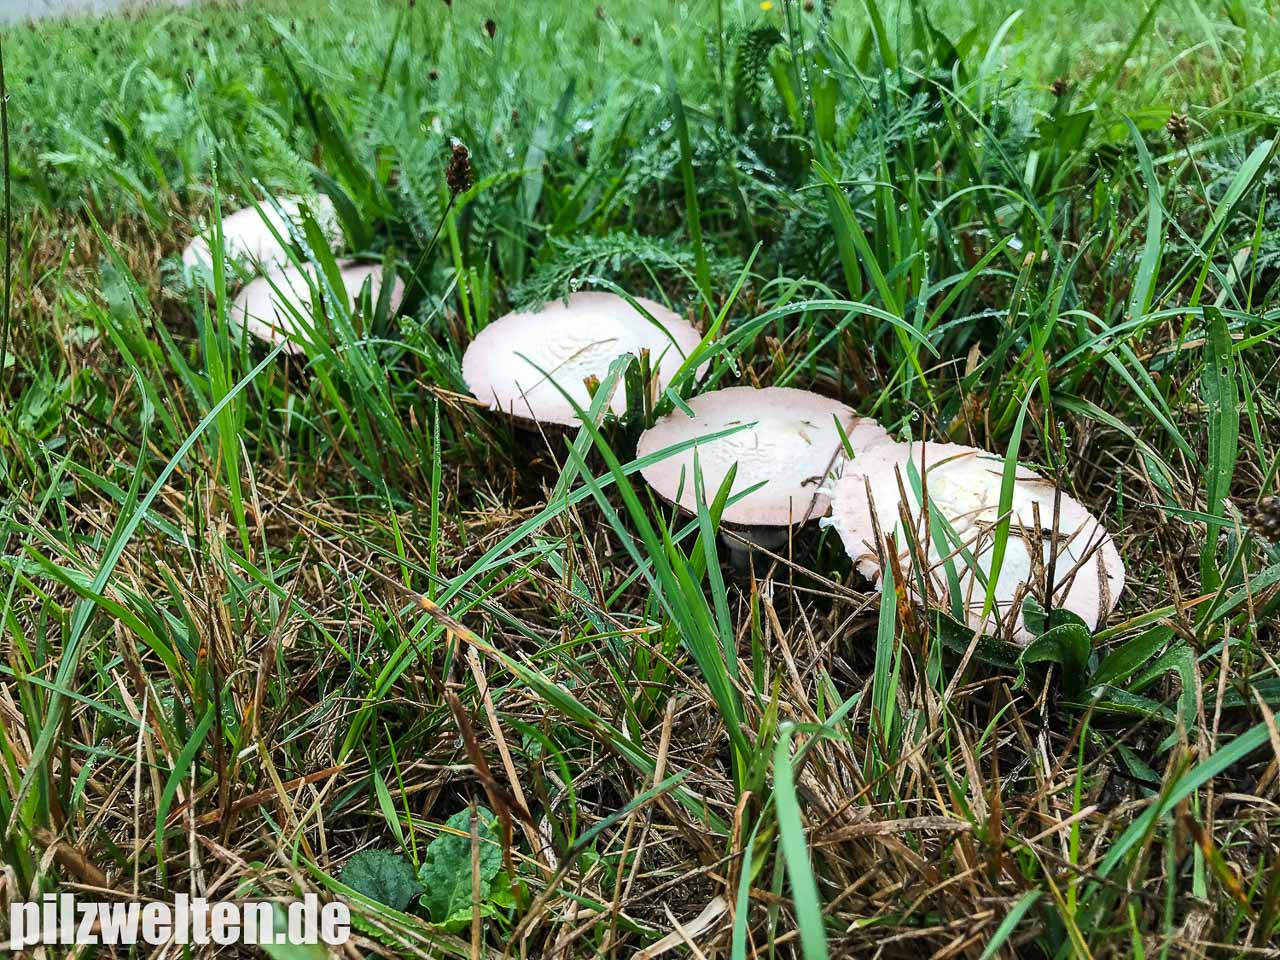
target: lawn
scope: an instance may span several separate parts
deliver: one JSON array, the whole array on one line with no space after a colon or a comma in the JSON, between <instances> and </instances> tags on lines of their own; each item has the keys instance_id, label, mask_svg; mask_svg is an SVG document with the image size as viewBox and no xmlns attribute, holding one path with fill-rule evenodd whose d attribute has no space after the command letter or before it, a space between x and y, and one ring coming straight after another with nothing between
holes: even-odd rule
<instances>
[{"instance_id":1,"label":"lawn","mask_svg":"<svg viewBox=\"0 0 1280 960\"><path fill-rule=\"evenodd\" d=\"M1280 951L1280 499L1280 298L1280 15L1271 0L1045 0L1039 3L830 0L264 2L3 27L6 252L0 370L0 903L109 888L117 899L346 897L359 953L439 957L1254 957ZM1095 627L1031 602L1029 646L974 634L953 602L921 602L906 573L866 579L830 526L797 525L782 546L731 564L714 487L693 514L675 509L641 479L640 433L710 390L740 385L807 388L877 420L896 441L959 442L993 452L1004 483L1019 465L1049 477L1109 530L1126 570L1124 593ZM661 391L639 357L604 370L580 427L534 429L473 399L462 376L462 352L494 320L587 289L653 299L698 328L706 365ZM346 249L402 280L405 300L323 311L297 351L262 344L228 321L243 271L184 269L182 248L220 214L290 193L332 201ZM292 253L335 277L335 258L310 218ZM651 400L605 414L624 383Z\"/></svg>"}]
</instances>

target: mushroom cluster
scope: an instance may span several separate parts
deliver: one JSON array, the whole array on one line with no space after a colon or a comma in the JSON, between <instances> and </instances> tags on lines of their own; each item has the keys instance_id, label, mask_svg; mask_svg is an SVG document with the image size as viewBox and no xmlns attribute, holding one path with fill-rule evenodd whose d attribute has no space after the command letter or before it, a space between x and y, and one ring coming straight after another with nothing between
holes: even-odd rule
<instances>
[{"instance_id":1,"label":"mushroom cluster","mask_svg":"<svg viewBox=\"0 0 1280 960\"><path fill-rule=\"evenodd\" d=\"M1124 565L1109 534L1087 508L1035 472L1016 467L1009 513L999 511L1005 458L956 443L897 443L880 424L821 394L783 387L729 387L698 394L645 430L635 448L644 478L657 495L690 514L715 497L733 471L720 525L734 567L749 568L753 549L778 550L810 519L833 528L861 576L876 582L891 558L916 603L959 613L973 630L1024 645L1034 638L1023 618L1023 601L1033 595L1047 607L1069 611L1094 628L1109 614L1124 587ZM481 330L462 357L462 376L476 398L516 419L541 425L572 426L590 400L589 383L602 379L617 356L649 350L657 388L663 390L701 341L699 332L688 321L650 300L582 291L533 312L510 313ZM613 413L627 410L622 390L612 398Z\"/></svg>"},{"instance_id":2,"label":"mushroom cluster","mask_svg":"<svg viewBox=\"0 0 1280 960\"><path fill-rule=\"evenodd\" d=\"M1086 508L1039 474L1017 467L1009 510L1000 513L1005 458L976 448L950 444L895 441L881 425L837 401L803 389L735 386L695 395L641 434L636 448L642 475L656 494L691 515L714 499L733 472L720 522L734 567L748 568L755 548L774 551L786 546L794 531L814 519L834 529L860 575L877 582L889 562L903 575L905 590L918 604L959 613L974 630L1024 645L1034 638L1023 618L1023 601L1031 595L1048 608L1071 611L1092 629L1112 610L1124 585L1124 567L1111 536ZM523 422L571 427L590 400L589 383L601 380L617 357L649 351L656 387L663 390L700 343L700 332L684 319L653 301L597 292L579 292L535 312L510 313L486 327L469 345L463 359L463 376L472 393L491 408ZM621 391L610 400L615 414L626 410L626 395Z\"/></svg>"},{"instance_id":3,"label":"mushroom cluster","mask_svg":"<svg viewBox=\"0 0 1280 960\"><path fill-rule=\"evenodd\" d=\"M302 354L302 341L311 323L312 290L316 288L315 269L308 264L293 266L288 245L293 230L301 226L304 206L310 211L331 249L339 247L341 236L335 211L330 199L322 194L310 198L284 197L243 208L222 218L221 225L225 260L256 275L237 294L227 315L231 325L273 345L283 342L285 353ZM367 280L374 304L378 302L382 280L382 266L343 259L338 265L349 308L356 302ZM182 260L188 270L207 273L212 269L211 230L194 238L183 251ZM404 285L397 276L389 297L390 313L395 314L403 297Z\"/></svg>"}]
</instances>

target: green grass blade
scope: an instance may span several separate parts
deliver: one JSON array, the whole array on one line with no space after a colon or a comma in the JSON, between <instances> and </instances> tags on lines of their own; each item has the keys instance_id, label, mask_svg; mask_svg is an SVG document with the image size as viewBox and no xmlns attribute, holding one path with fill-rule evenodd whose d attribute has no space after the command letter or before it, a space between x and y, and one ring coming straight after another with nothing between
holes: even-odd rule
<instances>
[{"instance_id":1,"label":"green grass blade","mask_svg":"<svg viewBox=\"0 0 1280 960\"><path fill-rule=\"evenodd\" d=\"M794 727L788 724L780 728L778 741L774 750L774 804L778 819L779 843L791 889L804 960L828 960L828 951L822 905L812 865L795 783L790 748Z\"/></svg>"},{"instance_id":2,"label":"green grass blade","mask_svg":"<svg viewBox=\"0 0 1280 960\"><path fill-rule=\"evenodd\" d=\"M1235 369L1234 344L1221 311L1214 307L1206 307L1204 311L1207 325L1202 384L1208 424L1208 453L1206 461L1206 511L1213 516L1223 516L1224 501L1229 494L1237 463L1239 432L1239 400ZM1210 591L1216 590L1221 583L1215 560L1217 536L1209 535L1201 555L1201 573L1203 589Z\"/></svg>"}]
</instances>

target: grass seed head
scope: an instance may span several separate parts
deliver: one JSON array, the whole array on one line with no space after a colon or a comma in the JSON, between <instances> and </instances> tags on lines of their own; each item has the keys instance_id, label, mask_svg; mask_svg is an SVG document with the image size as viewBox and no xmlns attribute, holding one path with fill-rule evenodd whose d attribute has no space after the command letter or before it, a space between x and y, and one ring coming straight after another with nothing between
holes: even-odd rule
<instances>
[{"instance_id":1,"label":"grass seed head","mask_svg":"<svg viewBox=\"0 0 1280 960\"><path fill-rule=\"evenodd\" d=\"M474 182L474 172L471 162L468 149L461 142L454 140L452 150L446 169L446 180L451 193L455 196L465 192L470 189Z\"/></svg>"},{"instance_id":2,"label":"grass seed head","mask_svg":"<svg viewBox=\"0 0 1280 960\"><path fill-rule=\"evenodd\" d=\"M1188 115L1173 112L1166 124L1166 131L1173 140L1181 146L1185 146L1190 141L1191 131Z\"/></svg>"}]
</instances>

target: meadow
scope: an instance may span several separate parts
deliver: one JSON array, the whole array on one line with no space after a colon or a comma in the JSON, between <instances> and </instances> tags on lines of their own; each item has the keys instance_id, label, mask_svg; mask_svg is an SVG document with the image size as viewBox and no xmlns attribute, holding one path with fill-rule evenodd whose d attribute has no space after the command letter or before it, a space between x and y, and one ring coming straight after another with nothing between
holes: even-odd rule
<instances>
[{"instance_id":1,"label":"meadow","mask_svg":"<svg viewBox=\"0 0 1280 960\"><path fill-rule=\"evenodd\" d=\"M361 953L429 957L1256 957L1280 950L1280 534L1277 336L1280 325L1280 14L1269 0L956 1L798 0L263 2L5 26L1 31L6 237L0 367L0 904L60 891L165 899L180 891L217 898L347 897ZM689 517L652 495L639 477L638 433L694 392L734 384L808 387L878 419L895 437L972 443L1046 473L1105 522L1128 568L1120 605L1092 635L1045 627L1027 650L974 637L948 615L860 577L833 532L809 525L745 573L722 563L715 505ZM601 415L609 392L642 371L622 363L600 384L589 427L535 434L474 401L461 378L461 352L496 317L585 288L657 299L711 334L706 374L619 417ZM193 288L179 252L207 222L270 194L320 192L333 200L348 248L405 280L402 311L336 309L326 339L293 356L228 331L235 274ZM445 169L458 143L467 149L475 183L451 190ZM274 957L323 956L313 947L272 947ZM316 244L304 253L329 270L334 254Z\"/></svg>"}]
</instances>

